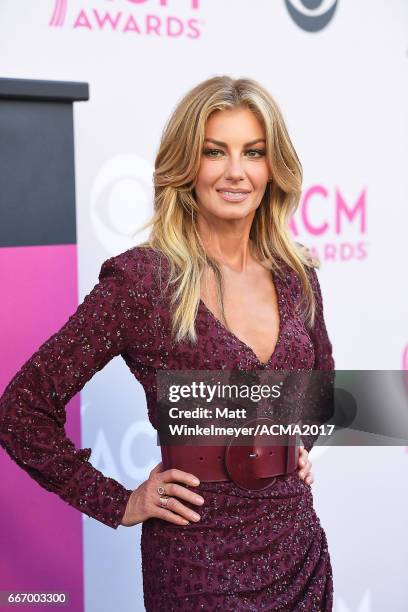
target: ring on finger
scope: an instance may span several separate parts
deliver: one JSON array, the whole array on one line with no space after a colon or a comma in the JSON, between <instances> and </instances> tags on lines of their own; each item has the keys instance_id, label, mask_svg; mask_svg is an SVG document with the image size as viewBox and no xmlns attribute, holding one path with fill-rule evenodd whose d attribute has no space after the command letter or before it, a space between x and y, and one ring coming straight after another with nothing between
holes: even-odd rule
<instances>
[{"instance_id":1,"label":"ring on finger","mask_svg":"<svg viewBox=\"0 0 408 612\"><path fill-rule=\"evenodd\" d=\"M157 488L157 493L160 495L158 496L166 495L165 487L163 485L159 485Z\"/></svg>"},{"instance_id":2,"label":"ring on finger","mask_svg":"<svg viewBox=\"0 0 408 612\"><path fill-rule=\"evenodd\" d=\"M170 496L160 496L159 501L159 502L162 507L166 507L170 498Z\"/></svg>"}]
</instances>

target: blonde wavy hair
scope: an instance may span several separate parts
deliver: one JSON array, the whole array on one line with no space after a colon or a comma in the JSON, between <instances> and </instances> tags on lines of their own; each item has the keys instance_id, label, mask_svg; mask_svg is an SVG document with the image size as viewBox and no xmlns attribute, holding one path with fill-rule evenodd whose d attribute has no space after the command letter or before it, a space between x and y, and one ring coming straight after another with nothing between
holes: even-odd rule
<instances>
[{"instance_id":1,"label":"blonde wavy hair","mask_svg":"<svg viewBox=\"0 0 408 612\"><path fill-rule=\"evenodd\" d=\"M262 201L255 213L250 233L255 255L264 266L281 273L278 257L294 270L301 282L302 298L298 306L307 326L313 326L315 314L315 300L306 267L319 267L319 262L313 259L306 248L292 240L288 231L288 221L299 205L303 174L301 164L289 136L281 111L269 92L256 81L248 78L235 79L224 75L211 78L200 83L192 89L180 100L165 126L155 162L154 183L154 215L140 230L152 226L149 240L137 246L153 248L165 256L170 264L167 288L171 286L172 333L176 341L189 340L196 343L195 319L200 301L201 278L208 266L214 271L218 289L219 306L228 329L224 310L222 273L218 263L205 252L195 224L199 207L195 198L194 189L199 171L207 119L216 111L241 107L250 109L264 126L266 134L266 158L269 164L271 180L267 185Z\"/></svg>"}]
</instances>

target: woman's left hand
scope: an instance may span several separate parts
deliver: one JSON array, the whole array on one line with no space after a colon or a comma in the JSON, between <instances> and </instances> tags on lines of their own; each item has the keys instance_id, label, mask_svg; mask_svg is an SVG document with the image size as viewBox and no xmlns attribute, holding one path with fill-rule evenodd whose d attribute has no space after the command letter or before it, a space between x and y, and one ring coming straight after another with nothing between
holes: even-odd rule
<instances>
[{"instance_id":1,"label":"woman's left hand","mask_svg":"<svg viewBox=\"0 0 408 612\"><path fill-rule=\"evenodd\" d=\"M314 478L311 470L312 464L308 458L309 452L302 446L299 447L298 468L298 475L306 484L310 485L314 482Z\"/></svg>"}]
</instances>

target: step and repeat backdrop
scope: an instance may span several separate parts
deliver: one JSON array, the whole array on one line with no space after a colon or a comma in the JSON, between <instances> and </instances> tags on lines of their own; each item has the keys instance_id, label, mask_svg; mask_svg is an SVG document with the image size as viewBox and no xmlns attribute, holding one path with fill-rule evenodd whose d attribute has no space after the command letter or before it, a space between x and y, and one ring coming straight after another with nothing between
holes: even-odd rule
<instances>
[{"instance_id":1,"label":"step and repeat backdrop","mask_svg":"<svg viewBox=\"0 0 408 612\"><path fill-rule=\"evenodd\" d=\"M5 228L12 215L1 206L1 287L15 283L26 304L3 297L1 344L2 388L33 351L61 326L96 282L102 261L146 239L146 232L134 233L152 214L152 176L154 159L165 122L183 93L202 80L220 74L258 79L272 93L282 110L304 170L303 196L290 225L293 236L313 250L322 262L318 273L323 293L326 321L338 370L408 370L406 239L408 223L408 83L408 4L403 0L66 0L0 0L0 77L88 83L89 99L73 101L74 207L66 216L67 232L55 231L55 214L66 197L66 181L61 177L60 188L47 195L50 214L42 209L21 233L17 217ZM76 511L31 481L1 450L0 465L2 479L0 539L8 545L0 548L0 589L70 591L72 600L67 609L99 612L144 610L140 553L140 527L112 529ZM334 611L339 612L404 612L408 598L407 449L403 447L315 447L311 454L315 478L313 489L316 510L327 534L334 573ZM78 446L92 448L92 465L132 489L137 487L161 458L154 431L148 421L144 392L120 358L113 359L67 407L67 429ZM32 200L14 172L12 187L20 213ZM33 192L54 169L52 162L31 174ZM10 144L10 129L6 142L0 133L1 160Z\"/></svg>"}]
</instances>

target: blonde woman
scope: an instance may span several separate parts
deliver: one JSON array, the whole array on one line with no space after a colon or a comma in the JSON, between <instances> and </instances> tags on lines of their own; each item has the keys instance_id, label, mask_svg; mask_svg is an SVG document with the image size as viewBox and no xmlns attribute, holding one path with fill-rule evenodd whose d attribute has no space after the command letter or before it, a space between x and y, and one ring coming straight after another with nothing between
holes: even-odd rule
<instances>
[{"instance_id":1,"label":"blonde woman","mask_svg":"<svg viewBox=\"0 0 408 612\"><path fill-rule=\"evenodd\" d=\"M142 523L142 558L145 610L280 610L331 611L333 592L332 571L325 533L314 510L308 454L314 439L303 439L297 468L265 480L267 486L242 486L229 476L221 461L215 466L208 450L208 478L197 478L186 447L178 448L178 459L166 470L161 462L134 492L100 473L89 461L90 449L77 450L64 432L66 402L114 356L121 354L133 375L144 385L150 422L157 427L157 371L162 370L334 370L331 344L324 323L322 298L313 260L305 249L290 239L287 222L297 207L301 192L302 170L278 106L268 92L254 80L218 76L198 84L178 103L165 128L154 166L155 212L149 241L103 262L97 285L59 332L46 341L10 382L0 401L0 442L14 460L40 484L86 514L114 528ZM218 469L221 478L210 478Z\"/></svg>"}]
</instances>

